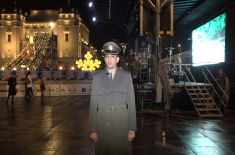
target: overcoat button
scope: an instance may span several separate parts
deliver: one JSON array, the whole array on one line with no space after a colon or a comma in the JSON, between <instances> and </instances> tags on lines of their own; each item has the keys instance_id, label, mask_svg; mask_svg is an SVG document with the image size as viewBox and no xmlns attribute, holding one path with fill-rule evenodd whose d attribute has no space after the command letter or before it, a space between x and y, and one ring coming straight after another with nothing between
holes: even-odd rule
<instances>
[{"instance_id":1,"label":"overcoat button","mask_svg":"<svg viewBox=\"0 0 235 155\"><path fill-rule=\"evenodd\" d=\"M108 126L110 125L109 123Z\"/></svg>"},{"instance_id":2,"label":"overcoat button","mask_svg":"<svg viewBox=\"0 0 235 155\"><path fill-rule=\"evenodd\" d=\"M117 126L117 123L116 124Z\"/></svg>"}]
</instances>

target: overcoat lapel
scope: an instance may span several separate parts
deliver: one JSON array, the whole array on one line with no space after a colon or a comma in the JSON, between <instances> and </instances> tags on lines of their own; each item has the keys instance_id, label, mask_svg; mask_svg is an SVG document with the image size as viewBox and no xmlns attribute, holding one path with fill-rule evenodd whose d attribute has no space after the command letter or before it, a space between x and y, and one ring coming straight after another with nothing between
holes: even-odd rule
<instances>
[{"instance_id":1,"label":"overcoat lapel","mask_svg":"<svg viewBox=\"0 0 235 155\"><path fill-rule=\"evenodd\" d=\"M111 85L110 92L108 93L111 93L120 86L123 81L123 77L122 73L121 73L119 68L117 66L116 71L113 81L112 80Z\"/></svg>"},{"instance_id":2,"label":"overcoat lapel","mask_svg":"<svg viewBox=\"0 0 235 155\"><path fill-rule=\"evenodd\" d=\"M103 73L101 84L106 88L109 90L110 90L110 86L109 77L106 73L106 70L108 69L104 69L102 75Z\"/></svg>"}]
</instances>

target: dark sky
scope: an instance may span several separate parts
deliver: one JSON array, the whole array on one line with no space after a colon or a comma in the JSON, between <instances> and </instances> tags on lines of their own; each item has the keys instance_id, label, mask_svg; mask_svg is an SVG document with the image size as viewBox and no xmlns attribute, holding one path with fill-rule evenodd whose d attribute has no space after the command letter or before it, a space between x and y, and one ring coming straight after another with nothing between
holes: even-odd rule
<instances>
[{"instance_id":1,"label":"dark sky","mask_svg":"<svg viewBox=\"0 0 235 155\"><path fill-rule=\"evenodd\" d=\"M101 50L104 43L110 41L111 38L119 39L120 42L127 42L127 34L120 28L117 25L98 22L93 22L92 19L94 15L93 8L89 8L88 6L89 0L70 0L71 7L78 8L78 9L81 14L82 19L83 17L83 21L90 31L90 43L99 50ZM62 7L64 9L68 9L68 0L16 0L17 5L16 3L17 8L21 8L23 11L23 13L30 10L41 10L45 9L50 10L50 9L55 10L57 10ZM4 8L7 10L12 10L13 12L14 4L14 0L0 0L0 9Z\"/></svg>"}]
</instances>

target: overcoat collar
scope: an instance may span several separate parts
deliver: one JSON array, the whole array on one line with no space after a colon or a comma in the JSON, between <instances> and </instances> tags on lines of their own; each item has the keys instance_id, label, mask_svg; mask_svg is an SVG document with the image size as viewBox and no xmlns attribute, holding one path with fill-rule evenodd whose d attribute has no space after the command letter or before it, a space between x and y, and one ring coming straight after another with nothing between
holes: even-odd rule
<instances>
[{"instance_id":1,"label":"overcoat collar","mask_svg":"<svg viewBox=\"0 0 235 155\"><path fill-rule=\"evenodd\" d=\"M116 71L114 78L110 84L109 79L109 77L107 67L103 70L102 82L101 82L104 87L108 89L110 93L116 89L121 84L123 80L123 75L121 71L117 66Z\"/></svg>"}]
</instances>

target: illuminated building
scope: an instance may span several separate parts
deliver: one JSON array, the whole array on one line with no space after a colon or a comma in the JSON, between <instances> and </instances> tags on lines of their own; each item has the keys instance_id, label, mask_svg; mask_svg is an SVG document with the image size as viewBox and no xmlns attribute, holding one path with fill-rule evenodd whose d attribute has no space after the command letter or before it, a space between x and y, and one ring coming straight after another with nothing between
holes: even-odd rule
<instances>
[{"instance_id":1,"label":"illuminated building","mask_svg":"<svg viewBox=\"0 0 235 155\"><path fill-rule=\"evenodd\" d=\"M8 12L3 9L1 10L0 17L0 66L2 66L8 62L13 59L26 47L29 42L33 44L33 38L36 33L51 32L51 23L55 24L54 25L53 30L54 35L58 36L57 42L57 46L58 66L62 67L65 69L70 69L75 63L78 58L83 58L86 51L81 50L88 50L92 47L89 44L89 30L84 24L81 17L79 14L77 8L75 11L72 7L71 11L63 11L62 8L58 10L31 10L29 14L23 15L21 9L17 10L15 7L14 12ZM87 46L86 48L82 48L83 46ZM95 49L92 50L95 51Z\"/></svg>"}]
</instances>

